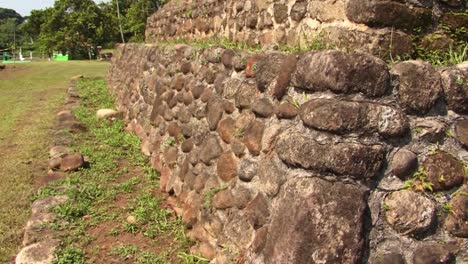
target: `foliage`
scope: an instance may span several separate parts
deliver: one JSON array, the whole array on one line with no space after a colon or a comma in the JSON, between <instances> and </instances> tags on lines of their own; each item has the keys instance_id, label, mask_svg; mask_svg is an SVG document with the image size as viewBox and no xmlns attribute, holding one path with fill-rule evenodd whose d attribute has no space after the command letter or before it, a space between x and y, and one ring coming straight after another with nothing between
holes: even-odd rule
<instances>
[{"instance_id":1,"label":"foliage","mask_svg":"<svg viewBox=\"0 0 468 264\"><path fill-rule=\"evenodd\" d=\"M423 169L419 169L418 171L414 173L413 178L408 180L404 182L403 187L405 189L411 189L415 191L424 191L429 190L427 191L433 192L433 185L427 178L427 172Z\"/></svg>"},{"instance_id":2,"label":"foliage","mask_svg":"<svg viewBox=\"0 0 468 264\"><path fill-rule=\"evenodd\" d=\"M91 0L56 0L54 6L40 10L33 10L30 16L23 22L23 18L13 10L0 9L0 22L3 18L8 19L8 23L0 23L0 49L12 46L13 40L12 34L16 24L18 36L17 41L18 47L32 44L34 49L38 50L50 56L56 51L69 54L73 59L94 58L97 54L97 46L113 48L115 42L121 42L117 12L116 1L103 2L98 4ZM147 18L163 5L164 0L119 0L120 14L125 41L140 42L144 41L144 34Z\"/></svg>"},{"instance_id":3,"label":"foliage","mask_svg":"<svg viewBox=\"0 0 468 264\"><path fill-rule=\"evenodd\" d=\"M18 26L20 24L24 21L24 18L14 10L4 8L0 8L0 49L12 48L14 44L14 38L16 37L20 40L21 36ZM17 37L16 35L17 32Z\"/></svg>"},{"instance_id":4,"label":"foliage","mask_svg":"<svg viewBox=\"0 0 468 264\"><path fill-rule=\"evenodd\" d=\"M14 44L14 40L17 28L17 19L15 18L8 18L0 20L0 49L12 48ZM18 36L19 38L19 33Z\"/></svg>"},{"instance_id":5,"label":"foliage","mask_svg":"<svg viewBox=\"0 0 468 264\"><path fill-rule=\"evenodd\" d=\"M55 263L58 264L71 264L69 263L78 264L84 264L84 253L82 250L72 247L65 247L67 248L58 251L57 254L57 259Z\"/></svg>"},{"instance_id":6,"label":"foliage","mask_svg":"<svg viewBox=\"0 0 468 264\"><path fill-rule=\"evenodd\" d=\"M184 253L179 253L178 256L180 260L181 260L183 264L207 264L211 262L207 259L195 255Z\"/></svg>"},{"instance_id":7,"label":"foliage","mask_svg":"<svg viewBox=\"0 0 468 264\"><path fill-rule=\"evenodd\" d=\"M0 20L12 18L17 19L20 24L24 19L21 15L14 10L0 7Z\"/></svg>"}]
</instances>

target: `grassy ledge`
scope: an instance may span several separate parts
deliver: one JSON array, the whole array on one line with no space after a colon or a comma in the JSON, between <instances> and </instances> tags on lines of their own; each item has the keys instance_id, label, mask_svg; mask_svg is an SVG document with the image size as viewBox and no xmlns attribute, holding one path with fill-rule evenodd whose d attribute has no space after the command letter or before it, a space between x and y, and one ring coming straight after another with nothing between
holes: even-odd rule
<instances>
[{"instance_id":1,"label":"grassy ledge","mask_svg":"<svg viewBox=\"0 0 468 264\"><path fill-rule=\"evenodd\" d=\"M57 253L57 264L69 263L151 263L161 264L170 263L210 263L202 258L187 253L194 242L186 237L184 224L165 206L163 194L159 192L159 174L148 165L148 159L140 151L140 142L136 135L124 132L124 125L122 120L109 121L97 120L95 113L99 108L113 108L113 100L108 94L106 82L101 79L84 79L78 83L77 88L81 97L81 107L74 112L79 121L88 127L88 131L74 136L73 149L88 158L90 166L70 174L67 179L55 182L42 189L34 196L32 200L51 195L65 194L71 198L68 202L52 209L59 216L49 227L55 232L62 243Z\"/></svg>"}]
</instances>

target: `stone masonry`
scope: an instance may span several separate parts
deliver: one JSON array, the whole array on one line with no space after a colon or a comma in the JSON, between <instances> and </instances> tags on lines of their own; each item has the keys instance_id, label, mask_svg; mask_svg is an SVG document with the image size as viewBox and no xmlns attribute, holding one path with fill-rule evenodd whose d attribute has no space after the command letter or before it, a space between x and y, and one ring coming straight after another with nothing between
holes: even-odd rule
<instances>
[{"instance_id":1,"label":"stone masonry","mask_svg":"<svg viewBox=\"0 0 468 264\"><path fill-rule=\"evenodd\" d=\"M273 46L278 45L303 46L316 44L323 41L340 49L368 52L380 57L403 55L411 53L415 44L420 44L429 49L447 49L453 41L442 29L454 30L463 27L467 30L468 20L466 1L458 0L240 0L229 0L225 1L215 0L206 1L200 0L174 0L168 2L162 9L149 18L146 33L146 43L156 43L162 40L175 40L179 39L198 40L217 38L246 43L250 45ZM420 36L418 43L413 42L413 36ZM468 41L468 37L464 36L464 41Z\"/></svg>"},{"instance_id":2,"label":"stone masonry","mask_svg":"<svg viewBox=\"0 0 468 264\"><path fill-rule=\"evenodd\" d=\"M421 61L406 61L391 65L372 55L337 51L317 51L291 55L274 52L257 54L215 46L203 48L185 45L147 45L127 44L119 47L113 58L108 80L129 129L142 139L142 152L151 157L152 166L161 173L160 187L180 203L178 212L189 230L189 235L199 242L191 250L220 263L464 263L468 259L467 142L468 63L438 69ZM403 37L405 28L430 19L439 3L413 1L412 9L406 1L354 1L307 1L272 3L265 1L218 1L207 1L187 19L183 16L165 17L168 7L151 18L148 38L152 41L164 35L155 28L170 24L181 30L198 28L204 23L207 33L219 30L221 24L234 22L216 14L236 14L245 16L244 24L233 27L246 29L233 34L240 37L250 34L247 27L268 26L283 24L290 30L303 18L310 22L317 19L332 26L339 17L344 24L351 20L374 26L394 26ZM375 15L385 10L400 10L401 17L390 11L383 17ZM204 10L213 12L210 22L202 19ZM372 29L357 27L355 31L362 35ZM459 1L445 1L447 6L457 6ZM186 27L181 21L198 24ZM186 12L187 6L178 13Z\"/></svg>"}]
</instances>

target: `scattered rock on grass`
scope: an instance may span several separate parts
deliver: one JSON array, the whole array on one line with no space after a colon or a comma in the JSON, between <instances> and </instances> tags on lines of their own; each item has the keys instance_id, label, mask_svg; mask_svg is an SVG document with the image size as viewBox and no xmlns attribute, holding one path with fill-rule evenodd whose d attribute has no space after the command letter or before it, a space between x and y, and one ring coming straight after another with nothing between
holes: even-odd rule
<instances>
[{"instance_id":1,"label":"scattered rock on grass","mask_svg":"<svg viewBox=\"0 0 468 264\"><path fill-rule=\"evenodd\" d=\"M119 113L118 111L111 109L101 109L97 111L97 117L100 119L112 119L118 117Z\"/></svg>"},{"instance_id":2,"label":"scattered rock on grass","mask_svg":"<svg viewBox=\"0 0 468 264\"><path fill-rule=\"evenodd\" d=\"M71 155L66 155L66 156L62 158L62 161L60 165L60 169L63 171L75 171L84 166L84 157L80 154L73 154Z\"/></svg>"},{"instance_id":3,"label":"scattered rock on grass","mask_svg":"<svg viewBox=\"0 0 468 264\"><path fill-rule=\"evenodd\" d=\"M58 240L49 239L26 247L22 249L16 258L16 264L50 264L54 263L55 257L55 252L59 244Z\"/></svg>"},{"instance_id":4,"label":"scattered rock on grass","mask_svg":"<svg viewBox=\"0 0 468 264\"><path fill-rule=\"evenodd\" d=\"M68 196L62 195L58 196L52 196L40 199L34 201L31 208L32 216L34 216L41 213L46 213L53 207L64 203L68 200Z\"/></svg>"},{"instance_id":5,"label":"scattered rock on grass","mask_svg":"<svg viewBox=\"0 0 468 264\"><path fill-rule=\"evenodd\" d=\"M63 146L55 146L50 149L49 154L51 158L58 157L63 157L70 153L70 148Z\"/></svg>"}]
</instances>

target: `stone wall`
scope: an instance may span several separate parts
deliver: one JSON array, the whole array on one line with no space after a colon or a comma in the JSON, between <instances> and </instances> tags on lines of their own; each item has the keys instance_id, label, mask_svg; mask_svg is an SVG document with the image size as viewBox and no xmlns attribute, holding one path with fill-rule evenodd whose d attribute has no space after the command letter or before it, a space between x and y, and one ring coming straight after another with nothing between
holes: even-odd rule
<instances>
[{"instance_id":1,"label":"stone wall","mask_svg":"<svg viewBox=\"0 0 468 264\"><path fill-rule=\"evenodd\" d=\"M421 44L427 49L445 49L454 42L441 29L459 29L464 27L464 41L468 41L466 34L468 21L465 1L457 0L315 0L287 0L275 1L271 0L185 1L172 0L147 20L146 43L156 43L161 40L172 40L180 38L195 40L214 38L224 38L253 45L270 46L274 44L297 46L313 45L317 41L324 42L342 49L368 52L381 57L389 56L391 50L394 56L412 53L414 35L421 39Z\"/></svg>"},{"instance_id":2,"label":"stone wall","mask_svg":"<svg viewBox=\"0 0 468 264\"><path fill-rule=\"evenodd\" d=\"M325 51L289 55L280 53L255 54L216 46L204 49L183 45L164 46L127 44L119 47L114 56L108 79L130 131L134 131L142 140L142 151L151 157L152 166L161 172L160 188L169 194L171 202L198 243L192 250L220 263L453 263L463 263L468 256L468 186L466 182L468 153L468 121L464 118L468 111L468 64L436 69L429 64L418 61L406 61L390 66L380 59L366 54Z\"/></svg>"}]
</instances>

